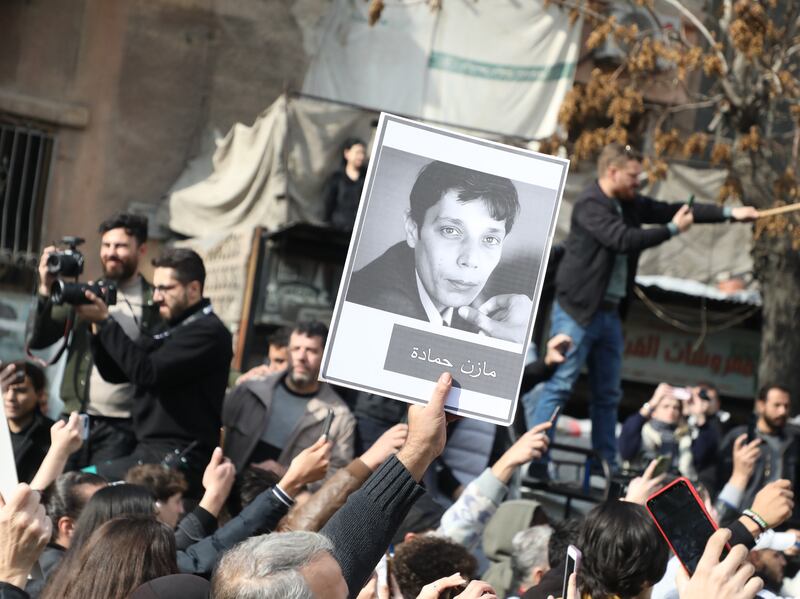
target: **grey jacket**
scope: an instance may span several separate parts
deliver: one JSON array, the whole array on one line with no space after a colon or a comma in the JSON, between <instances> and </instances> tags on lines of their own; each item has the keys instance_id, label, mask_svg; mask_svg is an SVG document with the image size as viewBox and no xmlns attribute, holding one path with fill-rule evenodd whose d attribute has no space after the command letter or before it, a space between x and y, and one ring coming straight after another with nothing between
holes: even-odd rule
<instances>
[{"instance_id":1,"label":"grey jacket","mask_svg":"<svg viewBox=\"0 0 800 599\"><path fill-rule=\"evenodd\" d=\"M279 373L263 379L244 382L229 392L224 401L222 419L226 431L224 453L234 464L239 472L246 466L268 422L275 388L286 374ZM329 385L322 383L316 396L308 400L307 408L281 452L278 461L283 467L288 467L294 457L317 441L322 434L324 421L329 407L335 411L329 435L333 445L327 477L331 476L339 469L350 463L354 456L355 419L347 406ZM319 488L321 482L311 488Z\"/></svg>"}]
</instances>

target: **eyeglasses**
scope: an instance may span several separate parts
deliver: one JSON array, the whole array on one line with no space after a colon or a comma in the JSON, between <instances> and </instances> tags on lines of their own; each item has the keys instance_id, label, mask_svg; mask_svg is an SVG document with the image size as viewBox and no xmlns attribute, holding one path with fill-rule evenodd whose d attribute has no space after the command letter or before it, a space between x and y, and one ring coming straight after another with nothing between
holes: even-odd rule
<instances>
[{"instance_id":1,"label":"eyeglasses","mask_svg":"<svg viewBox=\"0 0 800 599\"><path fill-rule=\"evenodd\" d=\"M165 294L165 293L174 289L179 286L177 285L179 284L173 284L169 285L158 285L154 286L154 293L159 292L157 293Z\"/></svg>"}]
</instances>

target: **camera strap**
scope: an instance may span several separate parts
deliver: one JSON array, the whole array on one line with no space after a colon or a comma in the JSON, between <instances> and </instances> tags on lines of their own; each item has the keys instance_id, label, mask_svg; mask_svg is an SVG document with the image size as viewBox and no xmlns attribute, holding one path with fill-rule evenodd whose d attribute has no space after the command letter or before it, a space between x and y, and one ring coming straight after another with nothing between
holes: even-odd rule
<instances>
[{"instance_id":1,"label":"camera strap","mask_svg":"<svg viewBox=\"0 0 800 599\"><path fill-rule=\"evenodd\" d=\"M202 309L202 310L191 315L174 327L163 332L153 335L153 339L158 340L162 340L171 337L172 331L188 325L204 317L213 313L213 307L209 304Z\"/></svg>"}]
</instances>

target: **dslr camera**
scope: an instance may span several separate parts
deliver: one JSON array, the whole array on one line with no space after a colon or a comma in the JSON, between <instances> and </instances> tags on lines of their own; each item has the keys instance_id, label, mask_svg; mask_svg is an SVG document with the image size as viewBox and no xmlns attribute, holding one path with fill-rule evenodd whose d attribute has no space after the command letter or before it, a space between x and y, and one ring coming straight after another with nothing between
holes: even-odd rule
<instances>
[{"instance_id":1,"label":"dslr camera","mask_svg":"<svg viewBox=\"0 0 800 599\"><path fill-rule=\"evenodd\" d=\"M86 241L82 238L70 236L62 237L61 243L68 248L50 254L47 259L47 269L50 274L66 277L77 277L82 274L85 260L84 255L76 248Z\"/></svg>"},{"instance_id":2,"label":"dslr camera","mask_svg":"<svg viewBox=\"0 0 800 599\"><path fill-rule=\"evenodd\" d=\"M85 295L86 290L90 291L103 300L107 306L116 305L117 291L115 283L108 281L100 280L93 283L69 283L58 279L52 284L50 297L54 305L60 305L65 304L75 305L90 304L91 302Z\"/></svg>"},{"instance_id":3,"label":"dslr camera","mask_svg":"<svg viewBox=\"0 0 800 599\"><path fill-rule=\"evenodd\" d=\"M87 290L91 291L105 302L108 306L116 304L117 287L113 282L100 280L94 283L65 282L59 277L51 286L51 301L56 305L68 304L72 305L91 304L84 294ZM77 249L85 240L78 237L68 236L63 238L60 243L67 248L50 254L47 259L47 269L49 273L61 277L79 277L83 272L85 259L82 253Z\"/></svg>"}]
</instances>

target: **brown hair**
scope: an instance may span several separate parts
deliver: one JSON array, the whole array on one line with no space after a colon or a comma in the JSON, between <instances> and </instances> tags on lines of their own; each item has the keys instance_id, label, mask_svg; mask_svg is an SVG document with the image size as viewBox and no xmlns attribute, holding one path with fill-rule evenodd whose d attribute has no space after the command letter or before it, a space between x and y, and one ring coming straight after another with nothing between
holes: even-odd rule
<instances>
[{"instance_id":1,"label":"brown hair","mask_svg":"<svg viewBox=\"0 0 800 599\"><path fill-rule=\"evenodd\" d=\"M140 585L155 578L177 573L175 536L166 526L150 518L129 516L113 519L105 523L93 533L81 551L80 556L66 572L60 567L52 577L41 595L41 599L83 599L87 597L102 597L106 599L125 599Z\"/></svg>"},{"instance_id":2,"label":"brown hair","mask_svg":"<svg viewBox=\"0 0 800 599\"><path fill-rule=\"evenodd\" d=\"M604 177L608 168L612 166L619 167L623 167L630 161L638 161L640 156L629 146L624 146L617 143L612 143L605 146L598 157L597 166L597 174L598 178Z\"/></svg>"},{"instance_id":3,"label":"brown hair","mask_svg":"<svg viewBox=\"0 0 800 599\"><path fill-rule=\"evenodd\" d=\"M125 477L126 483L139 485L151 491L157 500L164 502L177 493L184 494L188 488L187 481L181 472L167 468L159 464L140 464L129 469Z\"/></svg>"}]
</instances>

